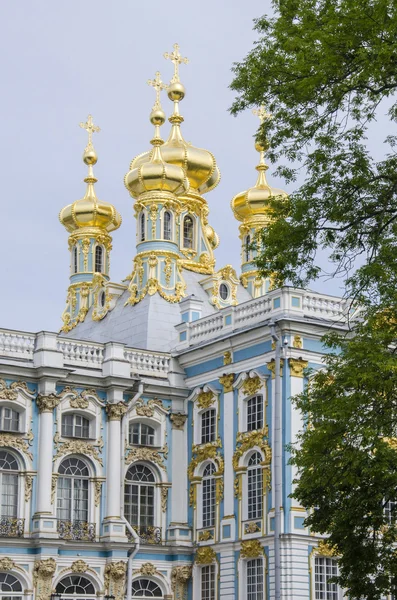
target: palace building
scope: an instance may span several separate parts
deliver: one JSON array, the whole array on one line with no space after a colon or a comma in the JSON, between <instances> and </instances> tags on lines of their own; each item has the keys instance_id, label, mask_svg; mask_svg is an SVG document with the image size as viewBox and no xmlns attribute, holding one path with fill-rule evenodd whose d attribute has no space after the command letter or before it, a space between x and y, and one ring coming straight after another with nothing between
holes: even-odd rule
<instances>
[{"instance_id":1,"label":"palace building","mask_svg":"<svg viewBox=\"0 0 397 600\"><path fill-rule=\"evenodd\" d=\"M121 284L110 281L111 234L122 225L117 208L96 196L94 168L98 160L92 137L99 130L90 116L82 126L89 134L83 157L87 170L85 195L62 209L59 218L69 235L70 279L60 333L0 330L0 600L89 600L147 598L190 600L339 599L343 594L330 580L338 566L325 542L305 528L305 510L290 497L295 475L288 449L304 422L289 399L307 385L307 368L321 369L323 352L321 338L330 327L343 329L348 307L343 299L287 286L277 289L257 271L252 243L258 231L271 221L270 198L287 195L267 183L265 149L258 144L257 180L247 172L248 188L231 199L231 208L240 226L241 274L230 265L215 267L214 250L220 242L211 221L206 197L221 180L214 154L184 141L181 106L185 93L178 69L186 61L175 44L173 52L165 55L175 66L170 85L163 85L159 72L151 83L157 95L148 125L148 147L126 166L125 186L131 196L137 225L136 251L132 273ZM159 95L165 89L172 106L168 135ZM256 112L260 119L268 117L262 108Z\"/></svg>"}]
</instances>

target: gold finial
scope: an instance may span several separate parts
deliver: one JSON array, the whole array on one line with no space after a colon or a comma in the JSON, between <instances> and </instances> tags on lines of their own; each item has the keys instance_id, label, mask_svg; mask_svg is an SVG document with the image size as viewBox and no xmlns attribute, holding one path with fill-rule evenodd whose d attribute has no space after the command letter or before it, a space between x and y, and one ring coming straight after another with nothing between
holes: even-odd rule
<instances>
[{"instance_id":1,"label":"gold finial","mask_svg":"<svg viewBox=\"0 0 397 600\"><path fill-rule=\"evenodd\" d=\"M267 120L271 119L272 115L266 111L264 105L261 105L258 109L254 109L252 110L252 114L258 117L261 125L263 124L265 120Z\"/></svg>"},{"instance_id":2,"label":"gold finial","mask_svg":"<svg viewBox=\"0 0 397 600\"><path fill-rule=\"evenodd\" d=\"M174 50L172 53L167 53L169 52L164 53L164 58L171 60L174 64L174 75L172 79L171 78L171 83L175 83L180 81L179 76L179 65L183 63L184 64L188 64L189 60L185 57L182 57L179 50L180 49L179 44L175 43L173 46Z\"/></svg>"},{"instance_id":3,"label":"gold finial","mask_svg":"<svg viewBox=\"0 0 397 600\"><path fill-rule=\"evenodd\" d=\"M154 111L160 109L161 109L160 95L162 90L165 90L169 87L161 81L161 76L159 71L158 70L155 74L155 79L151 80L149 79L147 82L148 85L153 87L155 89L156 93L156 99L153 108Z\"/></svg>"},{"instance_id":4,"label":"gold finial","mask_svg":"<svg viewBox=\"0 0 397 600\"><path fill-rule=\"evenodd\" d=\"M87 148L91 148L93 146L92 141L92 134L95 132L99 132L100 128L93 123L93 119L92 115L88 115L86 123L80 122L80 127L84 129L88 132L88 141Z\"/></svg>"}]
</instances>

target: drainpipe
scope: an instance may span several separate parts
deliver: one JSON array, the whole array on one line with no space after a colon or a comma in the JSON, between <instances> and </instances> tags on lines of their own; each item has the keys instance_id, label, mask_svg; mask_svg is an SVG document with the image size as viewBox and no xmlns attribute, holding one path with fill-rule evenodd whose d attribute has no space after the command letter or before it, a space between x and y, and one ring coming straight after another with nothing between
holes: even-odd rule
<instances>
[{"instance_id":1,"label":"drainpipe","mask_svg":"<svg viewBox=\"0 0 397 600\"><path fill-rule=\"evenodd\" d=\"M275 343L275 384L274 407L274 437L273 441L274 453L274 464L275 512L274 535L274 557L275 579L275 600L281 600L281 565L280 546L281 524L282 486L282 415L281 392L280 362L281 350L281 338L275 334L275 322L270 322L269 325L272 338Z\"/></svg>"},{"instance_id":2,"label":"drainpipe","mask_svg":"<svg viewBox=\"0 0 397 600\"><path fill-rule=\"evenodd\" d=\"M135 542L134 547L130 549L128 557L127 570L127 588L126 599L131 600L132 596L132 576L133 560L140 548L140 539L136 532L131 526L124 516L122 516L126 527L132 536Z\"/></svg>"},{"instance_id":3,"label":"drainpipe","mask_svg":"<svg viewBox=\"0 0 397 600\"><path fill-rule=\"evenodd\" d=\"M126 518L122 515L123 520L127 529L133 538L135 543L133 547L129 550L127 566L127 591L126 596L127 600L131 600L132 596L132 578L133 560L140 548L140 539L138 535L128 522ZM139 382L138 391L131 400L128 411L125 416L130 412L143 392L144 386L142 382ZM123 465L124 459L124 451L125 429L126 420L124 417L122 425L121 448L121 460Z\"/></svg>"}]
</instances>

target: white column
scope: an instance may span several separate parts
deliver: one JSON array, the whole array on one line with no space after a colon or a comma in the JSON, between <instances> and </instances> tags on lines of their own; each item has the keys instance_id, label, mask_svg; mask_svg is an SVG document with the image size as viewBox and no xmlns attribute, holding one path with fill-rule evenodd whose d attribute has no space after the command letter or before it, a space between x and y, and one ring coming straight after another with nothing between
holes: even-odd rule
<instances>
[{"instance_id":1,"label":"white column","mask_svg":"<svg viewBox=\"0 0 397 600\"><path fill-rule=\"evenodd\" d=\"M107 480L106 484L107 488L106 518L120 518L121 506L121 463L120 450L121 428L121 419L126 411L126 405L122 402L115 404L108 404L106 409L108 416L108 442L107 465Z\"/></svg>"},{"instance_id":2,"label":"white column","mask_svg":"<svg viewBox=\"0 0 397 600\"><path fill-rule=\"evenodd\" d=\"M186 423L187 415L180 413L171 414L172 430L172 479L171 502L171 523L187 523L187 475L187 439L185 423Z\"/></svg>"}]
</instances>

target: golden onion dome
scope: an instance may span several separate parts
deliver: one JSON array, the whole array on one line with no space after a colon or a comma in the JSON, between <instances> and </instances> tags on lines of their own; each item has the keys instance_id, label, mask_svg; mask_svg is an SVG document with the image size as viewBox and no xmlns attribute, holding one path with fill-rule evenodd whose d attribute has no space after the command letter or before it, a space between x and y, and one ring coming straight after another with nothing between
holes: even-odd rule
<instances>
[{"instance_id":1,"label":"golden onion dome","mask_svg":"<svg viewBox=\"0 0 397 600\"><path fill-rule=\"evenodd\" d=\"M231 207L236 218L241 221L246 221L256 217L270 217L270 211L269 200L278 197L287 197L286 192L280 189L272 187L268 184L266 177L266 172L269 166L265 163L264 156L265 148L257 143L256 148L260 153L260 161L256 168L258 172L258 177L255 186L234 196L231 202Z\"/></svg>"},{"instance_id":2,"label":"golden onion dome","mask_svg":"<svg viewBox=\"0 0 397 600\"><path fill-rule=\"evenodd\" d=\"M168 88L168 96L174 103L174 112L169 119L172 126L170 134L166 142L162 145L161 152L164 162L173 165L183 168L187 176L192 191L201 194L207 193L216 187L220 180L220 172L214 156L210 151L196 147L186 142L183 137L180 126L184 119L179 113L179 101L183 99L185 95L185 87L178 81L174 81ZM153 151L147 152L139 155L133 159L130 166L131 170L138 169L151 160Z\"/></svg>"},{"instance_id":3,"label":"golden onion dome","mask_svg":"<svg viewBox=\"0 0 397 600\"><path fill-rule=\"evenodd\" d=\"M93 174L93 166L97 161L97 155L90 139L83 155L83 161L88 167L88 175L84 180L87 184L86 192L83 198L78 200L62 209L59 216L61 222L69 232L73 232L81 228L92 227L96 227L108 232L115 230L121 226L122 218L113 205L98 199L96 195L94 185L97 181Z\"/></svg>"},{"instance_id":4,"label":"golden onion dome","mask_svg":"<svg viewBox=\"0 0 397 600\"><path fill-rule=\"evenodd\" d=\"M162 148L164 143L160 136L159 128L165 121L165 114L162 110L159 101L155 105L150 116L150 121L155 127L155 133L154 137L151 141L153 148L152 152L148 153L148 160L134 165L131 162L131 170L126 175L124 179L125 184L131 195L135 198L146 192L160 191L173 193L176 196L184 194L189 190L189 182L182 167L176 164L170 164L164 158Z\"/></svg>"}]
</instances>

